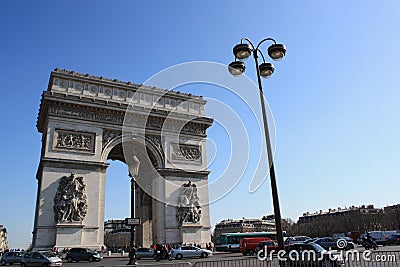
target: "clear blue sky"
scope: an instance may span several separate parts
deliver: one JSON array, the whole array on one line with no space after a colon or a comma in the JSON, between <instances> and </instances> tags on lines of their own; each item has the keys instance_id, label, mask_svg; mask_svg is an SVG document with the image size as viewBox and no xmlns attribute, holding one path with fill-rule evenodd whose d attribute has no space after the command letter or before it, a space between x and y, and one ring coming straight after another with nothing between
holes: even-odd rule
<instances>
[{"instance_id":1,"label":"clear blue sky","mask_svg":"<svg viewBox=\"0 0 400 267\"><path fill-rule=\"evenodd\" d=\"M35 127L42 90L46 89L50 72L57 67L141 84L156 73L175 64L200 60L227 64L233 60L232 47L244 36L256 42L265 37L273 37L287 46L287 57L277 64L273 78L263 81L268 101L274 116L276 128L276 169L283 217L289 217L295 220L304 212L355 205L374 204L379 207L399 203L400 167L399 161L400 141L400 81L399 76L400 48L400 3L396 1L319 1L113 1L32 1L4 0L0 3L0 73L2 101L0 108L1 171L0 204L0 223L8 227L10 247L26 247L30 241L33 223L37 184L35 177L40 156L41 138ZM244 176L234 190L211 205L212 225L224 218L258 217L272 213L270 186L268 180L255 193L249 193L248 188L252 177ZM126 217L129 213L129 183L126 166L113 161L108 171L106 219ZM218 125L208 132L217 149L217 159L211 167L211 179L217 179L227 161L229 150L223 128ZM202 93L200 84L191 89L203 95L218 99L235 109L235 101L215 91ZM254 64L248 61L246 74L255 82ZM249 120L248 131L253 131Z\"/></svg>"}]
</instances>

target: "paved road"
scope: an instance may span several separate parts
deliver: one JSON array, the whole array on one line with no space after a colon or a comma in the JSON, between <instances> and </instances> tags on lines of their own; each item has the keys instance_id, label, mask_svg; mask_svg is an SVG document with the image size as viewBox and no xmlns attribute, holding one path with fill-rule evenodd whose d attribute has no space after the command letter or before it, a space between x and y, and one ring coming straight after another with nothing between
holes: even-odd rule
<instances>
[{"instance_id":1,"label":"paved road","mask_svg":"<svg viewBox=\"0 0 400 267\"><path fill-rule=\"evenodd\" d=\"M194 265L197 262L210 262L205 266L213 266L212 261L218 261L218 262L227 260L234 261L238 261L244 259L248 259L252 257L248 256L244 256L239 253L215 253L213 256L205 259L201 259L197 258L193 259L187 259L168 261L164 260L157 263L162 264L167 264L164 266L168 267L169 264L172 267L188 267L191 265L185 265L185 262L189 262ZM102 261L89 263L89 262L70 263L64 262L62 266L73 267L84 267L82 266L98 267L126 266L129 260L128 257L115 256L113 257L105 257ZM385 251L386 255L390 255L390 252L398 251L396 253L397 257L399 257L400 246L380 246L377 252L382 253ZM152 259L144 259L138 261L139 266L160 266L162 265L157 265L156 261ZM365 250L361 247L357 246L356 249L361 252ZM400 266L400 259L397 259L397 262L395 266ZM379 265L373 264L368 266L377 266ZM393 266L385 264L381 266ZM352 264L347 264L352 266Z\"/></svg>"},{"instance_id":2,"label":"paved road","mask_svg":"<svg viewBox=\"0 0 400 267\"><path fill-rule=\"evenodd\" d=\"M127 265L129 258L127 257L113 256L111 257L105 257L102 261L98 262L83 262L75 263L77 262L69 263L64 260L63 266L72 267L81 267L85 266L96 267L101 267L118 266ZM231 260L247 258L242 255L243 254L237 253L218 253L210 257L204 259L196 258L189 259L175 260L171 261L163 260L158 263L168 264L173 263L173 264L180 263L182 267L184 267L184 262L189 262L193 264L199 261L216 261ZM156 261L152 259L144 259L137 262L140 264L146 266L146 265L150 266L154 266L156 263Z\"/></svg>"}]
</instances>

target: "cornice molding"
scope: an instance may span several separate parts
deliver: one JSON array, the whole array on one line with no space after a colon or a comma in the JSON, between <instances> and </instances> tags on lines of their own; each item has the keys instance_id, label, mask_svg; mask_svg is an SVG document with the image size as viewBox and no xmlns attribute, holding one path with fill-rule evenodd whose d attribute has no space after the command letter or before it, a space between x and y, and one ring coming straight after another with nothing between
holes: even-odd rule
<instances>
[{"instance_id":1,"label":"cornice molding","mask_svg":"<svg viewBox=\"0 0 400 267\"><path fill-rule=\"evenodd\" d=\"M39 166L36 177L39 181L41 179L40 175L43 173L42 171L44 167L50 167L64 169L72 169L70 170L79 169L92 170L105 172L109 165L108 163L89 161L78 160L68 159L52 158L46 157L42 157L40 161Z\"/></svg>"},{"instance_id":2,"label":"cornice molding","mask_svg":"<svg viewBox=\"0 0 400 267\"><path fill-rule=\"evenodd\" d=\"M157 172L162 175L165 176L172 176L185 178L189 177L192 178L207 179L209 174L210 174L210 171L194 171L178 169L169 168L166 168L162 169L157 169Z\"/></svg>"}]
</instances>

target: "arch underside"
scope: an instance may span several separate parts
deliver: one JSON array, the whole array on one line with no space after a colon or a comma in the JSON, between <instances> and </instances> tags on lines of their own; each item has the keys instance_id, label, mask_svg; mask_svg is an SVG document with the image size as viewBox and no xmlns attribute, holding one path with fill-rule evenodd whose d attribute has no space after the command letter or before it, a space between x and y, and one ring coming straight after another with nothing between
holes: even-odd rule
<instances>
[{"instance_id":1,"label":"arch underside","mask_svg":"<svg viewBox=\"0 0 400 267\"><path fill-rule=\"evenodd\" d=\"M156 226L153 222L153 206L157 201L150 196L149 191L152 188L147 184L143 184L146 188L145 190L141 187L142 179L135 184L135 195L133 196L135 200L135 213L134 217L141 219L141 225L135 227L136 234L135 235L135 244L147 247L154 243L153 237L157 231ZM149 178L147 173L145 169L150 169L155 170L159 168L162 168L160 151L157 150L153 147L149 147L153 145L147 142L145 152L136 149L136 154L140 161L139 173L144 174L139 176ZM116 138L115 142L109 142L114 146L108 151L107 160L118 160L128 165L127 159L123 149L128 150L126 147L135 149L135 146L143 147L141 144L133 142L123 145L120 138ZM146 156L147 160L143 160Z\"/></svg>"}]
</instances>

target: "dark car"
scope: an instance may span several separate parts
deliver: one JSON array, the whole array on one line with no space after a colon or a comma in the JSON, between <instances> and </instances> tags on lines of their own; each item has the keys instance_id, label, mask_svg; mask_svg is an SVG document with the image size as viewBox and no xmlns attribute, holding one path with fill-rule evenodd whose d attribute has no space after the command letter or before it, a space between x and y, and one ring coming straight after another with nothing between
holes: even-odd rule
<instances>
[{"instance_id":1,"label":"dark car","mask_svg":"<svg viewBox=\"0 0 400 267\"><path fill-rule=\"evenodd\" d=\"M69 262L77 261L75 262L83 261L87 261L91 262L95 261L99 261L103 259L102 255L96 251L86 248L71 248L67 253L65 257L65 259Z\"/></svg>"},{"instance_id":2,"label":"dark car","mask_svg":"<svg viewBox=\"0 0 400 267\"><path fill-rule=\"evenodd\" d=\"M268 256L271 252L277 253L278 251L278 245L276 241L274 240L265 240L267 241L262 241L258 243L255 249L255 252L257 256L264 257L265 249L266 251ZM259 254L259 251L262 251L260 250L264 251Z\"/></svg>"},{"instance_id":3,"label":"dark car","mask_svg":"<svg viewBox=\"0 0 400 267\"><path fill-rule=\"evenodd\" d=\"M330 237L321 237L323 238L318 238L312 241L312 242L317 244L327 250L336 250L343 249L345 250L354 249L354 244L350 241L349 240L344 238L334 239ZM339 247L339 246L343 245L343 247Z\"/></svg>"},{"instance_id":4,"label":"dark car","mask_svg":"<svg viewBox=\"0 0 400 267\"><path fill-rule=\"evenodd\" d=\"M310 239L311 239L310 237L306 236L293 236L295 237L290 237L286 238L285 243L284 241L284 245L289 245L294 243L305 242Z\"/></svg>"},{"instance_id":5,"label":"dark car","mask_svg":"<svg viewBox=\"0 0 400 267\"><path fill-rule=\"evenodd\" d=\"M387 241L387 245L400 245L400 234L394 234L390 235Z\"/></svg>"},{"instance_id":6,"label":"dark car","mask_svg":"<svg viewBox=\"0 0 400 267\"><path fill-rule=\"evenodd\" d=\"M289 245L285 247L285 252L284 257L280 260L282 260L285 266L331 266L333 267L343 265L344 261L340 254L336 253L332 251L328 251L319 245L314 243L294 243L296 244Z\"/></svg>"},{"instance_id":7,"label":"dark car","mask_svg":"<svg viewBox=\"0 0 400 267\"><path fill-rule=\"evenodd\" d=\"M355 245L352 238L350 237L341 237L337 239L336 238L336 242L340 242L340 240L345 240L346 244L345 250L355 249Z\"/></svg>"},{"instance_id":8,"label":"dark car","mask_svg":"<svg viewBox=\"0 0 400 267\"><path fill-rule=\"evenodd\" d=\"M11 265L15 263L21 263L22 255L23 253L19 251L16 251L12 252L6 252L1 258L1 262L0 260L1 265L11 264L9 265Z\"/></svg>"}]
</instances>

